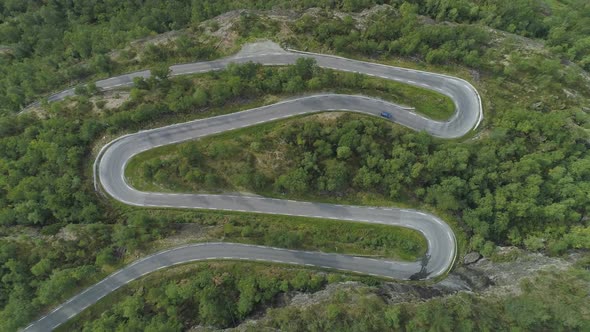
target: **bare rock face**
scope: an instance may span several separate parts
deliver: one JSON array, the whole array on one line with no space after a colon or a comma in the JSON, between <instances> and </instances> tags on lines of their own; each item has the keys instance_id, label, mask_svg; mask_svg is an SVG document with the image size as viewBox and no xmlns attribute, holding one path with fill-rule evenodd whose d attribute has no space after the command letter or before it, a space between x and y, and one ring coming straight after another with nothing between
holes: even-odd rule
<instances>
[{"instance_id":1,"label":"bare rock face","mask_svg":"<svg viewBox=\"0 0 590 332\"><path fill-rule=\"evenodd\" d=\"M484 273L480 271L476 268L467 266L463 266L457 268L450 274L448 279L453 276L464 282L468 285L469 290L476 292L484 290L494 285L490 278Z\"/></svg>"},{"instance_id":2,"label":"bare rock face","mask_svg":"<svg viewBox=\"0 0 590 332\"><path fill-rule=\"evenodd\" d=\"M271 41L263 41L252 43L245 44L235 57L244 57L251 56L259 54L286 54L287 52L279 45Z\"/></svg>"},{"instance_id":3,"label":"bare rock face","mask_svg":"<svg viewBox=\"0 0 590 332\"><path fill-rule=\"evenodd\" d=\"M327 285L324 289L314 293L291 292L285 293L281 299L275 302L275 307L291 306L300 308L304 308L323 303L340 293L346 293L352 303L366 296L378 296L388 304L420 302L451 295L460 292L476 293L482 295L492 295L519 294L521 280L536 275L539 271L548 270L563 270L570 267L583 256L574 252L567 257L550 257L537 253L530 252L513 247L499 247L493 259L483 257L477 252L468 253L463 259L465 264L454 269L444 279L432 284L400 282L384 282L376 286L369 286L361 282L355 281L340 282ZM261 309L258 315L234 328L224 331L258 331L260 325L266 318L265 309Z\"/></svg>"},{"instance_id":4,"label":"bare rock face","mask_svg":"<svg viewBox=\"0 0 590 332\"><path fill-rule=\"evenodd\" d=\"M464 264L467 265L472 264L478 261L481 257L481 255L477 252L471 252L464 256Z\"/></svg>"},{"instance_id":5,"label":"bare rock face","mask_svg":"<svg viewBox=\"0 0 590 332\"><path fill-rule=\"evenodd\" d=\"M546 256L540 253L529 252L513 247L499 247L495 259L484 258L473 264L466 267L488 277L494 286L518 286L523 278L528 278L543 270L561 271L571 267L576 260L575 256L561 257L554 257Z\"/></svg>"}]
</instances>

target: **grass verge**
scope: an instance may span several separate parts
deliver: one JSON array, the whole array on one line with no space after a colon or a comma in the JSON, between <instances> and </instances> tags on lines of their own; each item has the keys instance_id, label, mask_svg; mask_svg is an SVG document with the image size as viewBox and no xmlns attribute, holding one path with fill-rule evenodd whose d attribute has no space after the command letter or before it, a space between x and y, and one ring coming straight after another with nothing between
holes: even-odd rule
<instances>
[{"instance_id":1,"label":"grass verge","mask_svg":"<svg viewBox=\"0 0 590 332\"><path fill-rule=\"evenodd\" d=\"M167 209L149 210L155 218L176 222L176 231L173 236L159 240L150 247L150 252L189 243L219 241L262 245L292 249L317 251L409 261L417 260L425 254L427 247L426 240L419 232L401 227L312 218L232 212L206 211L192 211Z\"/></svg>"}]
</instances>

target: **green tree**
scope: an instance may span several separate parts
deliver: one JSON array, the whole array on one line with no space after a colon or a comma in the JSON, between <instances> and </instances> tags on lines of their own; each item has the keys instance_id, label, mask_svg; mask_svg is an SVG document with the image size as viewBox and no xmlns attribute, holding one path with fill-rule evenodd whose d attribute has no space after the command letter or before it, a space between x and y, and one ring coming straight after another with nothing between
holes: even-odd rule
<instances>
[{"instance_id":1,"label":"green tree","mask_svg":"<svg viewBox=\"0 0 590 332\"><path fill-rule=\"evenodd\" d=\"M277 187L281 190L285 190L292 193L299 194L305 193L308 189L309 186L308 181L309 176L307 172L302 168L298 168L290 172L285 175L281 175L276 182Z\"/></svg>"},{"instance_id":2,"label":"green tree","mask_svg":"<svg viewBox=\"0 0 590 332\"><path fill-rule=\"evenodd\" d=\"M193 94L193 98L194 104L198 107L205 107L208 103L208 96L205 90L200 88L197 88Z\"/></svg>"},{"instance_id":3,"label":"green tree","mask_svg":"<svg viewBox=\"0 0 590 332\"><path fill-rule=\"evenodd\" d=\"M339 146L336 151L337 158L340 159L344 160L349 159L352 155L352 151L350 147L348 146Z\"/></svg>"},{"instance_id":4,"label":"green tree","mask_svg":"<svg viewBox=\"0 0 590 332\"><path fill-rule=\"evenodd\" d=\"M41 277L45 276L51 272L51 261L47 258L42 258L39 262L31 267L31 271L34 275L38 277Z\"/></svg>"},{"instance_id":5,"label":"green tree","mask_svg":"<svg viewBox=\"0 0 590 332\"><path fill-rule=\"evenodd\" d=\"M171 72L171 70L165 65L160 65L153 67L150 69L151 75L157 82L167 81L168 78Z\"/></svg>"}]
</instances>

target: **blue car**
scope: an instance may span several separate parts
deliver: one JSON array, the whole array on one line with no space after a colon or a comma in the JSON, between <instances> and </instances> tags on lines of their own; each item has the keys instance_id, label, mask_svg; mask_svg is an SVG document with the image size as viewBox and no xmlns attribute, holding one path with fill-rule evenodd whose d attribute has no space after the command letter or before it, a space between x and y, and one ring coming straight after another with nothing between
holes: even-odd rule
<instances>
[{"instance_id":1,"label":"blue car","mask_svg":"<svg viewBox=\"0 0 590 332\"><path fill-rule=\"evenodd\" d=\"M390 119L392 118L392 114L388 112L381 112L380 115L385 118Z\"/></svg>"}]
</instances>

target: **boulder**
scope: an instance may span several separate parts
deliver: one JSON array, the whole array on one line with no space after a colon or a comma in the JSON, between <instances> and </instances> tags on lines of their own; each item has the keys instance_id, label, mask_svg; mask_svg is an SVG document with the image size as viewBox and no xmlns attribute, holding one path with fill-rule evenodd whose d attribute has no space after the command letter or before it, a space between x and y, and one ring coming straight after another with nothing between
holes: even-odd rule
<instances>
[{"instance_id":1,"label":"boulder","mask_svg":"<svg viewBox=\"0 0 590 332\"><path fill-rule=\"evenodd\" d=\"M464 264L467 265L472 264L478 261L481 257L481 255L477 252L471 252L464 256Z\"/></svg>"}]
</instances>

